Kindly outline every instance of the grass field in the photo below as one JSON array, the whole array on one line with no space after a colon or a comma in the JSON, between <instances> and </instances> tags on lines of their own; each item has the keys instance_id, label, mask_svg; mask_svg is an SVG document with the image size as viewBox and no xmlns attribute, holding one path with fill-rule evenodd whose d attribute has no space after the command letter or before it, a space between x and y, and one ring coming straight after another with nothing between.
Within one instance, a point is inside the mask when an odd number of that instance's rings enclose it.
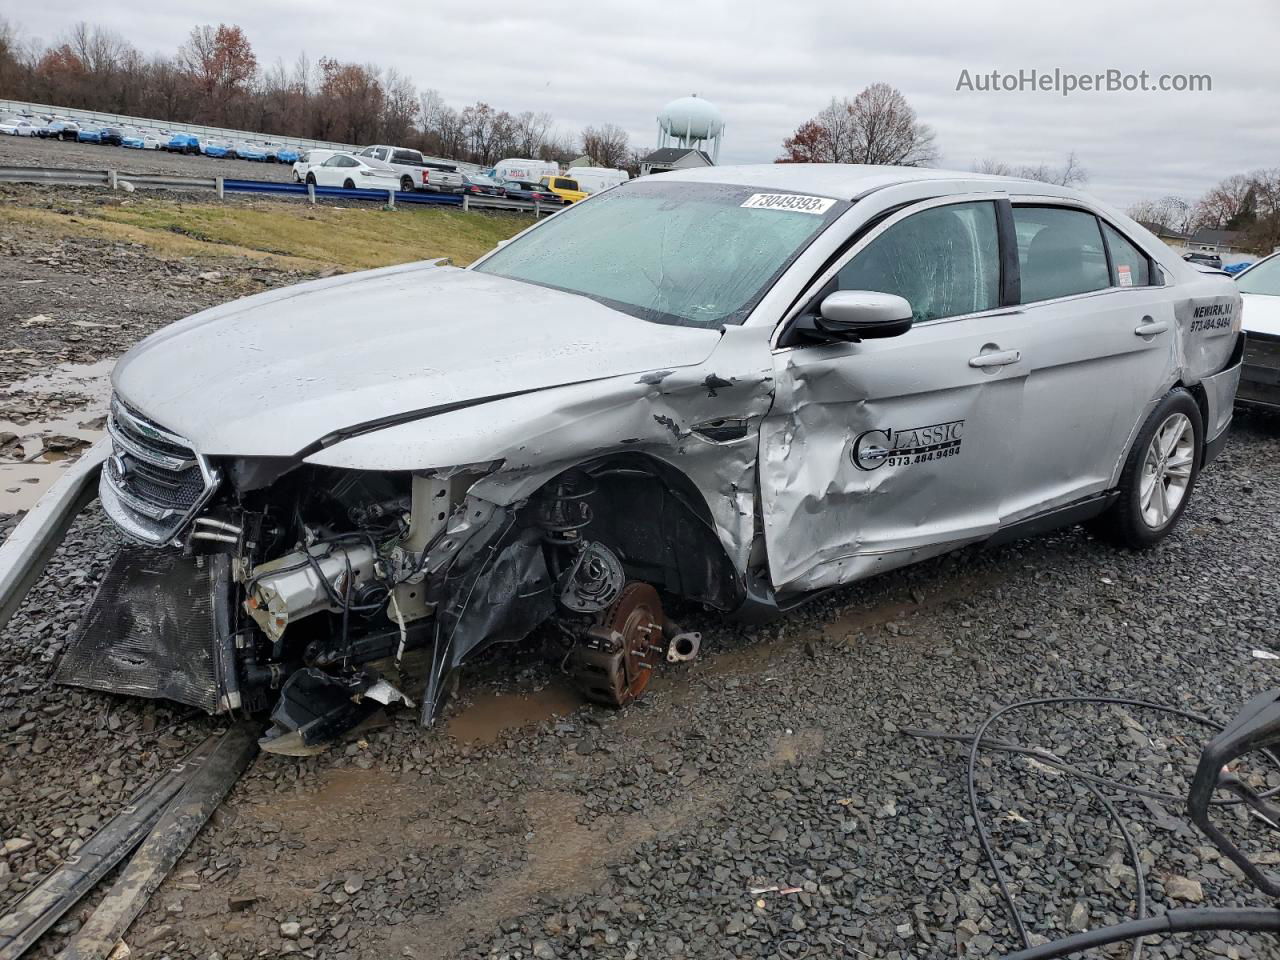
<instances>
[{"instance_id":1,"label":"grass field","mask_svg":"<svg viewBox=\"0 0 1280 960\"><path fill-rule=\"evenodd\" d=\"M53 234L71 234L142 243L161 257L270 259L282 267L312 271L334 268L355 270L447 256L463 266L532 223L532 218L521 215L412 207L389 210L371 204L366 207L332 207L280 201L194 203L157 197L102 196L70 206L43 196L13 199L0 206L0 222L23 223Z\"/></svg>"}]
</instances>

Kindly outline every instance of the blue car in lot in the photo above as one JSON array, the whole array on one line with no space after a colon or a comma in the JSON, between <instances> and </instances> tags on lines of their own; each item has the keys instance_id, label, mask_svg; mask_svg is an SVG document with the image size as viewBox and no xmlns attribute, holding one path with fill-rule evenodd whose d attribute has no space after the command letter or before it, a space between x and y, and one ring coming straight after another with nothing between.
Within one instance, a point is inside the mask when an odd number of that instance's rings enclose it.
<instances>
[{"instance_id":1,"label":"blue car in lot","mask_svg":"<svg viewBox=\"0 0 1280 960\"><path fill-rule=\"evenodd\" d=\"M78 142L87 143L102 143L101 130L97 128L81 127L78 132L76 138Z\"/></svg>"},{"instance_id":2,"label":"blue car in lot","mask_svg":"<svg viewBox=\"0 0 1280 960\"><path fill-rule=\"evenodd\" d=\"M195 135L183 133L176 133L171 136L164 149L168 151L187 154L196 154L201 152L201 146L199 140Z\"/></svg>"},{"instance_id":3,"label":"blue car in lot","mask_svg":"<svg viewBox=\"0 0 1280 960\"><path fill-rule=\"evenodd\" d=\"M214 158L226 158L235 156L234 152L228 144L213 142L206 142L201 146L201 152L206 156Z\"/></svg>"},{"instance_id":4,"label":"blue car in lot","mask_svg":"<svg viewBox=\"0 0 1280 960\"><path fill-rule=\"evenodd\" d=\"M142 136L138 134L128 134L122 137L120 144L123 148L138 149L146 149L146 144Z\"/></svg>"},{"instance_id":5,"label":"blue car in lot","mask_svg":"<svg viewBox=\"0 0 1280 960\"><path fill-rule=\"evenodd\" d=\"M275 148L275 157L278 162L283 163L292 164L298 161L300 154L296 149L284 146Z\"/></svg>"},{"instance_id":6,"label":"blue car in lot","mask_svg":"<svg viewBox=\"0 0 1280 960\"><path fill-rule=\"evenodd\" d=\"M241 142L235 145L233 155L243 160L261 162L265 162L267 158L266 151L255 145Z\"/></svg>"}]
</instances>

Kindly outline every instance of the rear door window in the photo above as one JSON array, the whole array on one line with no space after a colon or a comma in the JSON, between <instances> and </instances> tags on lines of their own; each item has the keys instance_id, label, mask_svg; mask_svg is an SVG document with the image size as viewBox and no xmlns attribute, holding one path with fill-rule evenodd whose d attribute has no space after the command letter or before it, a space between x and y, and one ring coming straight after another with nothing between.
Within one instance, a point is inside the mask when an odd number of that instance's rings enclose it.
<instances>
[{"instance_id":1,"label":"rear door window","mask_svg":"<svg viewBox=\"0 0 1280 960\"><path fill-rule=\"evenodd\" d=\"M1021 278L1021 301L1027 303L1055 299L1105 289L1112 284L1098 219L1092 213L1061 207L1015 206L1013 210Z\"/></svg>"},{"instance_id":2,"label":"rear door window","mask_svg":"<svg viewBox=\"0 0 1280 960\"><path fill-rule=\"evenodd\" d=\"M1121 287L1146 286L1151 284L1151 268L1149 258L1134 244L1104 221L1103 230L1110 256L1112 267L1111 285Z\"/></svg>"}]
</instances>

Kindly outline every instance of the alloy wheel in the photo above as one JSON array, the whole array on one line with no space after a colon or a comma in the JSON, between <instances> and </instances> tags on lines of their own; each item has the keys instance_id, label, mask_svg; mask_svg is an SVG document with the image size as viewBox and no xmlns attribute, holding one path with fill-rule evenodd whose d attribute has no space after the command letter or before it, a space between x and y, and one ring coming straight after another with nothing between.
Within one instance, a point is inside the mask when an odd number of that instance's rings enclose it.
<instances>
[{"instance_id":1,"label":"alloy wheel","mask_svg":"<svg viewBox=\"0 0 1280 960\"><path fill-rule=\"evenodd\" d=\"M1195 454L1195 432L1190 420L1184 413L1173 413L1159 426L1151 438L1143 463L1139 486L1139 505L1143 522L1152 529L1159 529L1168 524L1184 500L1191 481Z\"/></svg>"}]
</instances>

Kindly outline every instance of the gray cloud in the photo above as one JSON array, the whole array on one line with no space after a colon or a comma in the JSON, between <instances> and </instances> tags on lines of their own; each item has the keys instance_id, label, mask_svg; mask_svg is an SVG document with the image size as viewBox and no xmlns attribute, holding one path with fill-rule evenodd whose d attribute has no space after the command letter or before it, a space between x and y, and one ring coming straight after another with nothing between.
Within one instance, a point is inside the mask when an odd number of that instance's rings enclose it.
<instances>
[{"instance_id":1,"label":"gray cloud","mask_svg":"<svg viewBox=\"0 0 1280 960\"><path fill-rule=\"evenodd\" d=\"M1089 190L1116 204L1173 193L1194 197L1225 175L1280 163L1275 51L1280 34L1280 7L1272 0L1238 0L1227 7L1153 0L1075 0L1070 4L1012 4L998 0L892 0L880 4L826 1L790 4L698 0L658 5L623 0L530 4L509 13L485 4L405 1L355 5L334 0L225 0L217 4L172 0L143 9L128 0L52 0L23 8L19 20L29 35L51 40L80 18L115 28L146 52L172 52L194 23L233 22L245 28L264 66L279 58L290 64L299 52L396 67L458 106L480 99L507 110L547 109L566 133L590 123L619 122L639 146L655 142L655 113L668 99L694 92L720 105L727 124L722 163L773 160L784 137L834 96L851 96L871 82L883 80L899 87L937 134L945 165L964 170L985 156L1018 163L1057 163L1074 149L1091 174ZM1210 93L957 93L959 73L1057 68L1079 73L1107 70L1212 74Z\"/></svg>"}]
</instances>

